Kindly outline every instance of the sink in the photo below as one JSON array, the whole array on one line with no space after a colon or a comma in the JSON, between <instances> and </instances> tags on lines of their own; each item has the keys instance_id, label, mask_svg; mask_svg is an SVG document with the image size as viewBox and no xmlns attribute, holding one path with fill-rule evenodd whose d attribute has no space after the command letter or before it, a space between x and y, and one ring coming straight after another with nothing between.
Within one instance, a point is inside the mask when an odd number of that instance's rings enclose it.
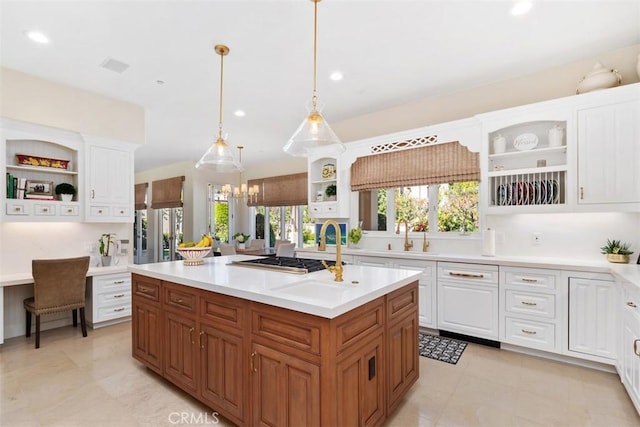
<instances>
[{"instance_id":1,"label":"sink","mask_svg":"<svg viewBox=\"0 0 640 427\"><path fill-rule=\"evenodd\" d=\"M328 303L339 303L342 299L343 294L351 288L344 284L338 284L334 282L311 279L305 280L277 287L272 289L275 294L284 294L299 298L309 299L317 302Z\"/></svg>"}]
</instances>

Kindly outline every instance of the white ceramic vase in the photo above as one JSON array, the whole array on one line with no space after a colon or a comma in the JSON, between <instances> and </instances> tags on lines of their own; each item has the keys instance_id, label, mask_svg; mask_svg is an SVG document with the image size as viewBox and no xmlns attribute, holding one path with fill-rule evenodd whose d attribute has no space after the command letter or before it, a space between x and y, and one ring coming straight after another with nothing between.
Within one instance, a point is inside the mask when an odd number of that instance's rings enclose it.
<instances>
[{"instance_id":1,"label":"white ceramic vase","mask_svg":"<svg viewBox=\"0 0 640 427\"><path fill-rule=\"evenodd\" d=\"M73 198L73 195L71 194L60 194L61 200L64 202L71 202Z\"/></svg>"},{"instance_id":2,"label":"white ceramic vase","mask_svg":"<svg viewBox=\"0 0 640 427\"><path fill-rule=\"evenodd\" d=\"M549 145L551 147L557 147L563 145L564 130L560 125L555 125L548 131Z\"/></svg>"},{"instance_id":3,"label":"white ceramic vase","mask_svg":"<svg viewBox=\"0 0 640 427\"><path fill-rule=\"evenodd\" d=\"M493 153L496 154L504 153L506 150L506 139L503 135L499 134L497 136L493 138Z\"/></svg>"}]
</instances>

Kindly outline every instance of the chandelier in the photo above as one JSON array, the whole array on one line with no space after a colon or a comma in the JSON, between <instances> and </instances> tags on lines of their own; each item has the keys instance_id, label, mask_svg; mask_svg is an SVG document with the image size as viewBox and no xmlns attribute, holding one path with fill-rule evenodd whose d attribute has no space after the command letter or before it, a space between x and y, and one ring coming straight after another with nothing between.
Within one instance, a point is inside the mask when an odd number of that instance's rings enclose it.
<instances>
[{"instance_id":1,"label":"chandelier","mask_svg":"<svg viewBox=\"0 0 640 427\"><path fill-rule=\"evenodd\" d=\"M196 168L205 168L217 172L226 173L231 172L240 171L240 165L236 163L227 144L223 135L222 119L223 93L223 57L229 54L230 49L224 45L216 45L214 49L220 57L220 87L219 110L218 136L216 141L205 153L195 165Z\"/></svg>"},{"instance_id":2,"label":"chandelier","mask_svg":"<svg viewBox=\"0 0 640 427\"><path fill-rule=\"evenodd\" d=\"M292 156L307 157L314 148L334 145L341 152L345 150L344 146L321 114L318 104L317 85L317 8L319 0L311 0L314 4L314 30L313 53L313 92L311 102L311 107L309 113L283 148L286 153Z\"/></svg>"},{"instance_id":3,"label":"chandelier","mask_svg":"<svg viewBox=\"0 0 640 427\"><path fill-rule=\"evenodd\" d=\"M221 189L221 193L228 199L232 198L237 201L239 200L251 202L253 201L257 201L257 197L259 193L259 185L248 186L248 184L242 182L242 150L245 146L239 145L237 147L239 151L239 162L238 164L240 173L239 186L233 186L230 184L224 184Z\"/></svg>"}]
</instances>

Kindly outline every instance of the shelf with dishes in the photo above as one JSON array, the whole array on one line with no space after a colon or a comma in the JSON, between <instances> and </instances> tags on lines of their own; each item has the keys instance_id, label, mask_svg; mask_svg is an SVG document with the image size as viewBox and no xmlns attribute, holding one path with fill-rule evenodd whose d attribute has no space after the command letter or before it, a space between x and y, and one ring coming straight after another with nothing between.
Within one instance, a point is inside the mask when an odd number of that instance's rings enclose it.
<instances>
[{"instance_id":1,"label":"shelf with dishes","mask_svg":"<svg viewBox=\"0 0 640 427\"><path fill-rule=\"evenodd\" d=\"M546 171L526 172L514 174L502 175L498 175L489 177L491 195L490 206L529 206L552 205L564 205L566 202L566 182L567 170L548 170Z\"/></svg>"}]
</instances>

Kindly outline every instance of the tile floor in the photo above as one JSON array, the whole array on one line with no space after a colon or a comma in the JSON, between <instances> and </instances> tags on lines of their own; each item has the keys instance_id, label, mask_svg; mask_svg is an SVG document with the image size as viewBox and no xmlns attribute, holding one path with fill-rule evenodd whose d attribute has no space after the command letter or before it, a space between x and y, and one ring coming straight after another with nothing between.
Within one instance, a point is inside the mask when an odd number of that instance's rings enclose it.
<instances>
[{"instance_id":1,"label":"tile floor","mask_svg":"<svg viewBox=\"0 0 640 427\"><path fill-rule=\"evenodd\" d=\"M83 339L79 331L69 327L43 332L40 350L33 349L33 338L18 337L7 340L0 348L0 426L143 426L214 425L216 420L210 410L146 369L131 357L130 323L94 330L89 329L89 337ZM616 375L476 345L469 344L457 366L420 357L420 380L410 391L399 408L386 422L385 426L587 426L620 427L640 426L640 419ZM218 425L230 425L225 419L219 419ZM191 418L180 422L182 412Z\"/></svg>"}]
</instances>

